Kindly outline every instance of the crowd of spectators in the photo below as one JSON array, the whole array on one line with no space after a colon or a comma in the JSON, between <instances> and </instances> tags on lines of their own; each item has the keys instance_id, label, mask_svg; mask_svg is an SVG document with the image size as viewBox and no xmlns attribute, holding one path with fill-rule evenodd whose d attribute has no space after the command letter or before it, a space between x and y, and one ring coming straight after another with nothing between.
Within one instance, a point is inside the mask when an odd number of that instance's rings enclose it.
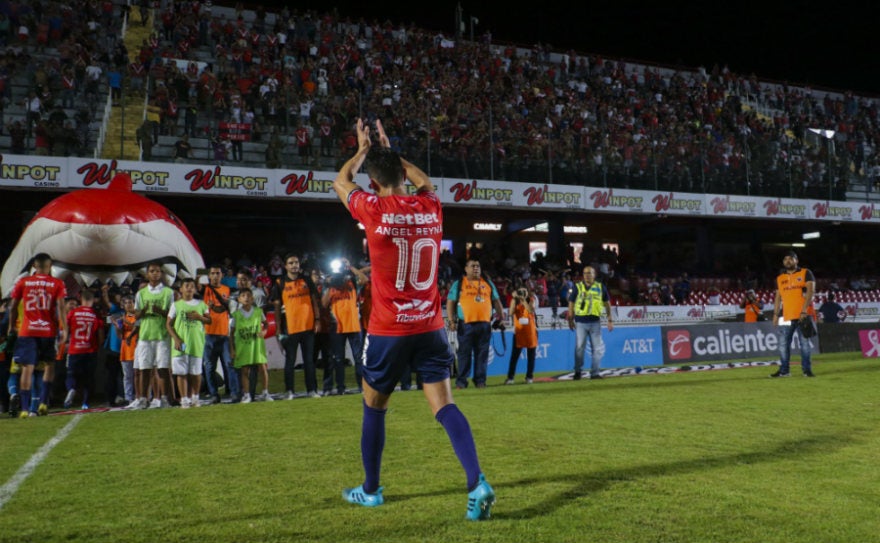
<instances>
[{"instance_id":1,"label":"crowd of spectators","mask_svg":"<svg viewBox=\"0 0 880 543\"><path fill-rule=\"evenodd\" d=\"M342 14L284 9L268 15L261 6L251 15L238 6L234 15L215 14L210 2L168 2L156 18L154 38L142 46L139 56L149 66L152 94L166 113L193 101L215 121L251 124L253 139L260 141L268 131L289 134L304 128L303 146L321 148L322 154L349 154L354 143L350 129L357 116L382 117L394 145L410 156L430 162L433 176L519 180L534 178L562 183L719 192L828 197L829 189L840 199L853 175L874 181L878 175L877 100L844 92L830 94L791 84L768 84L721 67L672 70L570 51L556 52L542 43L526 49L492 43L488 35L476 41L455 40L438 32L389 21L352 21ZM836 130L834 148L809 138L808 127ZM211 63L197 64L194 58L196 50L210 50ZM193 60L183 70L178 62L156 62L160 58ZM198 129L210 132L211 123Z\"/></svg>"},{"instance_id":2,"label":"crowd of spectators","mask_svg":"<svg viewBox=\"0 0 880 543\"><path fill-rule=\"evenodd\" d=\"M525 287L538 301L537 307L555 308L561 313L567 306L567 299L585 266L592 266L597 272L597 279L611 290L614 305L714 305L738 303L746 291L757 291L772 300L777 270L755 271L746 267L738 272L697 276L685 270L658 272L648 271L630 261L627 254L619 255L617 251L599 246L589 246L579 255L570 254L561 259L537 253L533 261L516 258L503 246L472 247L467 256L479 259L484 276L495 284L504 307L508 307L515 291ZM262 259L254 259L245 254L236 259L227 256L219 259L225 272L224 282L235 289L235 275L240 268L247 268L253 273L255 286L262 286L268 293L274 281L284 273L282 250ZM821 274L817 277L817 292L854 292L880 289L880 276L873 272L847 276L833 276ZM441 253L438 265L438 284L443 305L450 286L464 274L464 262L445 249ZM328 276L330 259L340 256L307 251L302 257L303 269L316 270L320 276ZM346 255L359 267L369 266L369 261L358 255Z\"/></svg>"},{"instance_id":3,"label":"crowd of spectators","mask_svg":"<svg viewBox=\"0 0 880 543\"><path fill-rule=\"evenodd\" d=\"M297 163L312 163L313 156L345 158L356 144L351 128L356 117L383 117L393 144L436 176L516 180L539 179L552 182L614 187L842 198L851 180L860 179L870 191L880 177L878 100L848 92L818 92L805 85L766 82L719 67L675 69L609 59L541 44L526 48L492 42L490 34L473 41L391 20L354 21L340 13L283 8L270 14L261 5L253 12L214 6L210 0L155 3L148 20L148 2L136 2L153 32L130 57L119 35L127 5L95 0L49 1L3 4L0 14L0 95L5 105L20 102L26 115L9 123L11 152L28 152L23 140L44 120L36 154L63 154L82 150L89 123L85 113L69 119L67 111L100 103L91 97L100 88L114 94L139 91L149 82L151 145L162 135L214 138L213 146L227 160L242 160L240 148L230 149L219 129L219 122L247 124L250 140L265 143L269 165L281 165L278 134L295 135ZM11 96L9 83L16 74L27 74L33 95ZM810 137L809 127L835 130L834 146Z\"/></svg>"},{"instance_id":4,"label":"crowd of spectators","mask_svg":"<svg viewBox=\"0 0 880 543\"><path fill-rule=\"evenodd\" d=\"M94 145L90 135L98 106L106 101L105 89L120 92L129 55L120 36L123 6L110 1L84 0L61 1L46 0L33 2L0 2L0 130L9 135L9 151L13 153L62 156L83 156L92 150Z\"/></svg>"}]
</instances>

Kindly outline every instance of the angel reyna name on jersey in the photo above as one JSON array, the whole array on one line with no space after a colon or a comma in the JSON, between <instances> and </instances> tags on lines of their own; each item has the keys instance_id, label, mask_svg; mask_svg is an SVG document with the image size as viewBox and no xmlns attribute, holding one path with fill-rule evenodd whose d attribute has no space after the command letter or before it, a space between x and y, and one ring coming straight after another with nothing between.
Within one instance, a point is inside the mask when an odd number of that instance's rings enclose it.
<instances>
[{"instance_id":1,"label":"angel reyna name on jersey","mask_svg":"<svg viewBox=\"0 0 880 543\"><path fill-rule=\"evenodd\" d=\"M436 213L418 213L406 214L384 213L381 216L381 221L375 230L375 234L398 236L413 236L436 235L442 233L442 226ZM416 226L412 229L408 226Z\"/></svg>"}]
</instances>

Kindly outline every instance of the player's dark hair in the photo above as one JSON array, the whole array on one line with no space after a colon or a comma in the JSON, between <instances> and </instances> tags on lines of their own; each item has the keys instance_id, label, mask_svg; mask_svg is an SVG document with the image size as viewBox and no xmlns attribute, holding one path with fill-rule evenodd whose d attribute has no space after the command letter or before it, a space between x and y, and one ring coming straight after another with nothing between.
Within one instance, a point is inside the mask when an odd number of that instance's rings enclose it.
<instances>
[{"instance_id":1,"label":"player's dark hair","mask_svg":"<svg viewBox=\"0 0 880 543\"><path fill-rule=\"evenodd\" d=\"M92 301L96 300L95 299L95 294L89 289L85 289L80 293L80 297L83 302Z\"/></svg>"},{"instance_id":2,"label":"player's dark hair","mask_svg":"<svg viewBox=\"0 0 880 543\"><path fill-rule=\"evenodd\" d=\"M51 262L52 260L51 256L46 253L40 253L35 255L33 259L33 263L34 267L40 267L46 264Z\"/></svg>"},{"instance_id":3,"label":"player's dark hair","mask_svg":"<svg viewBox=\"0 0 880 543\"><path fill-rule=\"evenodd\" d=\"M185 277L187 278L183 278L179 281L178 288L182 287L183 285L187 283L191 283L195 284L195 280L194 279L190 277Z\"/></svg>"},{"instance_id":4,"label":"player's dark hair","mask_svg":"<svg viewBox=\"0 0 880 543\"><path fill-rule=\"evenodd\" d=\"M298 254L292 252L288 252L284 257L284 261L286 264L286 262L289 258L294 257L300 260L302 260Z\"/></svg>"},{"instance_id":5,"label":"player's dark hair","mask_svg":"<svg viewBox=\"0 0 880 543\"><path fill-rule=\"evenodd\" d=\"M365 160L364 165L366 171L370 178L383 187L392 187L402 185L405 178L405 172L399 155L390 149L385 147L372 147L369 152Z\"/></svg>"},{"instance_id":6,"label":"player's dark hair","mask_svg":"<svg viewBox=\"0 0 880 543\"><path fill-rule=\"evenodd\" d=\"M243 275L248 278L252 279L253 275L251 271L247 268L240 268L237 273L238 274Z\"/></svg>"}]
</instances>

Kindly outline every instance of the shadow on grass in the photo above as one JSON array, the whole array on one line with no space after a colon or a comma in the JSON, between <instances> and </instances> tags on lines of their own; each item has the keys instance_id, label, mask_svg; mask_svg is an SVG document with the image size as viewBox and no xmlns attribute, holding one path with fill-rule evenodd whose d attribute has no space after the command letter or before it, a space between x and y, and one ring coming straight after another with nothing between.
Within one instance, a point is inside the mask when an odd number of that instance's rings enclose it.
<instances>
[{"instance_id":1,"label":"shadow on grass","mask_svg":"<svg viewBox=\"0 0 880 543\"><path fill-rule=\"evenodd\" d=\"M506 502L500 511L493 510L493 519L527 519L541 517L580 498L603 490L616 483L641 480L655 477L700 472L731 466L778 461L782 458L790 459L794 456L801 456L813 454L827 454L832 450L846 447L854 441L851 437L831 434L784 442L773 447L762 450L710 457L703 457L673 462L650 464L597 472L568 473L547 477L534 477L515 480L490 480L499 498L503 502L505 488L513 488L550 483L570 483L569 489L548 496L539 502L520 509L512 509ZM446 494L458 494L463 491L459 488L434 492L393 496L394 501Z\"/></svg>"}]
</instances>

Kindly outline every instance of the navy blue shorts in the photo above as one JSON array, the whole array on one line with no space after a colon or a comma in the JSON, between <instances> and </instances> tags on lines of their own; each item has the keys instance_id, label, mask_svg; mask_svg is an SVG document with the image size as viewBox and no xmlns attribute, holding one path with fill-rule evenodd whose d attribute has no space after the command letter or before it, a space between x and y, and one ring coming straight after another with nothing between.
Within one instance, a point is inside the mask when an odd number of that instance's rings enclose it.
<instances>
[{"instance_id":1,"label":"navy blue shorts","mask_svg":"<svg viewBox=\"0 0 880 543\"><path fill-rule=\"evenodd\" d=\"M68 372L77 377L85 376L89 375L93 372L97 362L97 353L82 353L80 354L69 354L67 358L67 368Z\"/></svg>"},{"instance_id":2,"label":"navy blue shorts","mask_svg":"<svg viewBox=\"0 0 880 543\"><path fill-rule=\"evenodd\" d=\"M416 335L404 336L385 336L367 335L364 351L364 360L363 377L372 388L383 394L391 394L405 371L414 371L419 375L423 383L435 383L450 378L454 357L444 329Z\"/></svg>"},{"instance_id":3,"label":"navy blue shorts","mask_svg":"<svg viewBox=\"0 0 880 543\"><path fill-rule=\"evenodd\" d=\"M56 355L55 339L50 337L23 337L19 336L16 340L13 355L13 361L20 365L35 365L40 362L54 362Z\"/></svg>"}]
</instances>

